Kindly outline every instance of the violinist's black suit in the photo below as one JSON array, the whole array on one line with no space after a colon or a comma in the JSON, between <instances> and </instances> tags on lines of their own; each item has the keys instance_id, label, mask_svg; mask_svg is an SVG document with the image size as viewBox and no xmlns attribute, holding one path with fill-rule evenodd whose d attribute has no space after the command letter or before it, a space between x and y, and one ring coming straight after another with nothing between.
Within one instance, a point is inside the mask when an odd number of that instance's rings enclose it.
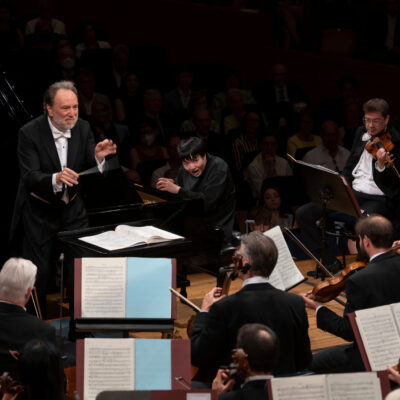
<instances>
[{"instance_id":1,"label":"violinist's black suit","mask_svg":"<svg viewBox=\"0 0 400 400\"><path fill-rule=\"evenodd\" d=\"M199 312L194 322L190 338L191 342L191 350L192 364L199 367L201 371L208 370L211 376L195 378L204 381L208 381L215 377L218 367L222 365L229 365L231 361L231 352L235 347L238 329L246 323L258 323L265 324L276 332L280 343L280 354L277 366L273 374L289 374L304 370L309 367L311 360L310 340L308 334L308 321L304 301L300 296L277 289L268 283L252 283L245 286L239 291L214 303L208 312Z\"/></svg>"},{"instance_id":2,"label":"violinist's black suit","mask_svg":"<svg viewBox=\"0 0 400 400\"><path fill-rule=\"evenodd\" d=\"M326 307L321 307L317 312L317 327L349 341L354 341L354 336L350 323L346 315L357 310L372 308L393 303L400 302L400 256L390 252L379 255L375 258L364 268L347 279L346 286L346 292L347 300L343 316L342 318ZM359 352L355 343L354 345L335 347L314 355L312 369L320 373L357 371L364 370Z\"/></svg>"},{"instance_id":3,"label":"violinist's black suit","mask_svg":"<svg viewBox=\"0 0 400 400\"><path fill-rule=\"evenodd\" d=\"M60 230L77 229L87 226L87 217L82 197L78 193L70 191L70 197L71 201L67 204L61 200L61 192L55 195L52 184L52 175L62 170L54 139L49 124L47 116L43 115L29 122L19 130L18 155L20 170L20 179L13 219L11 237L16 234L18 227L22 226L22 254L17 254L32 261L38 268L36 284L40 302L42 306L48 280L54 265L54 256L57 234ZM95 143L88 122L78 119L77 123L71 130L71 137L68 141L67 167L75 171L80 172L97 164L94 155ZM34 195L38 196L43 200L38 200Z\"/></svg>"},{"instance_id":4,"label":"violinist's black suit","mask_svg":"<svg viewBox=\"0 0 400 400\"><path fill-rule=\"evenodd\" d=\"M12 304L0 302L0 375L5 371L14 373L16 369L16 362L10 355L9 350L20 350L29 341L33 339L40 339L44 341L49 341L56 345L56 338L55 329L49 324L26 312L22 307Z\"/></svg>"}]
</instances>

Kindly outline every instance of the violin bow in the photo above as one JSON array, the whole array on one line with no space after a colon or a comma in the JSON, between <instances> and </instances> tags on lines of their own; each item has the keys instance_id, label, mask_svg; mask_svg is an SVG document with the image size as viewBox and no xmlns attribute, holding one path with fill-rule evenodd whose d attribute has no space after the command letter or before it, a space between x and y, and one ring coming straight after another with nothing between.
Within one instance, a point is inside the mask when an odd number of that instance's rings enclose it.
<instances>
[{"instance_id":1,"label":"violin bow","mask_svg":"<svg viewBox=\"0 0 400 400\"><path fill-rule=\"evenodd\" d=\"M305 245L293 234L289 228L285 227L284 226L283 230L300 248L315 261L320 268L330 277L332 278L335 276L317 259Z\"/></svg>"}]
</instances>

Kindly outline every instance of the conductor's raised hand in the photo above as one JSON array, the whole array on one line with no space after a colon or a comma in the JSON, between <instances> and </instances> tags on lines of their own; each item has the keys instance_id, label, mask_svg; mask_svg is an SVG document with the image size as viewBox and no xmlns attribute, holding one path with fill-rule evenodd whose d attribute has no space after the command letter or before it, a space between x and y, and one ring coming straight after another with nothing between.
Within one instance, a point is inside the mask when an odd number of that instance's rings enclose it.
<instances>
[{"instance_id":1,"label":"conductor's raised hand","mask_svg":"<svg viewBox=\"0 0 400 400\"><path fill-rule=\"evenodd\" d=\"M105 157L112 154L116 154L117 148L116 144L111 140L110 139L106 139L101 142L98 143L95 148L95 156L98 162L102 163Z\"/></svg>"},{"instance_id":2,"label":"conductor's raised hand","mask_svg":"<svg viewBox=\"0 0 400 400\"><path fill-rule=\"evenodd\" d=\"M68 168L65 168L60 172L56 174L56 182L58 185L63 184L67 185L67 186L71 187L75 185L78 185L78 181L79 175L74 171Z\"/></svg>"}]
</instances>

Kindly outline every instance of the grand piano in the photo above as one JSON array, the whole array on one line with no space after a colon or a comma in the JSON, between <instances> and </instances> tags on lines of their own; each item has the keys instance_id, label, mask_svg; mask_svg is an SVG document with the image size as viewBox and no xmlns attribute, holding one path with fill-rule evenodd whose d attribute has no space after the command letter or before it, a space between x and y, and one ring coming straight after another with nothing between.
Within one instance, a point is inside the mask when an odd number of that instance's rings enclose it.
<instances>
[{"instance_id":1,"label":"grand piano","mask_svg":"<svg viewBox=\"0 0 400 400\"><path fill-rule=\"evenodd\" d=\"M178 285L185 296L185 288L189 283L186 278L186 263L191 256L201 254L214 254L217 261L215 265L205 266L204 271L218 277L218 271L219 267L230 263L234 248L223 249L223 234L221 230L211 228L205 225L203 218L203 204L201 199L181 200L178 196L130 182L120 168L115 168L107 171L104 175L97 173L81 177L82 193L85 199L89 220L89 227L81 230L60 232L59 237L64 246L74 247L74 253L82 257L157 257L176 258L178 263ZM106 231L113 230L118 224L125 224L135 226L152 225L184 237L183 239L166 242L126 248L119 250L109 251L82 241L78 237L97 234Z\"/></svg>"}]
</instances>

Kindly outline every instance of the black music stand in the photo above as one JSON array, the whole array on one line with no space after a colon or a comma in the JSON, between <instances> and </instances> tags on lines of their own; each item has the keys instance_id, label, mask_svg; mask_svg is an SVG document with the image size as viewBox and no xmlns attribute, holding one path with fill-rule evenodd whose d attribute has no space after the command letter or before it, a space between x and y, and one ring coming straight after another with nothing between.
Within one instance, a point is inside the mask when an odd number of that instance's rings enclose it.
<instances>
[{"instance_id":1,"label":"black music stand","mask_svg":"<svg viewBox=\"0 0 400 400\"><path fill-rule=\"evenodd\" d=\"M327 209L337 211L357 218L362 215L359 205L350 186L344 176L336 172L321 166L310 164L296 160L289 156L294 163L295 174L298 174L303 184L304 190L312 202L322 206L322 215L320 227L322 235L321 256L321 260L322 264L326 264L326 225ZM326 275L322 270L322 281ZM318 267L316 273L318 272Z\"/></svg>"}]
</instances>

